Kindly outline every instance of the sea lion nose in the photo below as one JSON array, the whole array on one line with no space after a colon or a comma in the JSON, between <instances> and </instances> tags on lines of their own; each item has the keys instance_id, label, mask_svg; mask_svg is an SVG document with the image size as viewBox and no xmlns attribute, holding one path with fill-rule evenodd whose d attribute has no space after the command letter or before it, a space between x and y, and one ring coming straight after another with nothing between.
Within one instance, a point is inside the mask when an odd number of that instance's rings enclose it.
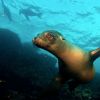
<instances>
[{"instance_id":1,"label":"sea lion nose","mask_svg":"<svg viewBox=\"0 0 100 100\"><path fill-rule=\"evenodd\" d=\"M32 40L33 43L35 43L36 38L35 36Z\"/></svg>"}]
</instances>

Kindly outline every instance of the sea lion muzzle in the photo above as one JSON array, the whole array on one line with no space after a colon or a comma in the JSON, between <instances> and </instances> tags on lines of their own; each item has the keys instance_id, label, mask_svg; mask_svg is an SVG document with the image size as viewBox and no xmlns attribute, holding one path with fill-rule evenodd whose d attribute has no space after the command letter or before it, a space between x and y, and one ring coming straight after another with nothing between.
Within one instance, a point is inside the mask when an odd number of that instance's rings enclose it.
<instances>
[{"instance_id":1,"label":"sea lion muzzle","mask_svg":"<svg viewBox=\"0 0 100 100\"><path fill-rule=\"evenodd\" d=\"M36 37L32 39L32 43L36 44L35 43Z\"/></svg>"},{"instance_id":2,"label":"sea lion muzzle","mask_svg":"<svg viewBox=\"0 0 100 100\"><path fill-rule=\"evenodd\" d=\"M33 43L36 44L37 44L38 38L36 37L35 36L32 40Z\"/></svg>"}]
</instances>

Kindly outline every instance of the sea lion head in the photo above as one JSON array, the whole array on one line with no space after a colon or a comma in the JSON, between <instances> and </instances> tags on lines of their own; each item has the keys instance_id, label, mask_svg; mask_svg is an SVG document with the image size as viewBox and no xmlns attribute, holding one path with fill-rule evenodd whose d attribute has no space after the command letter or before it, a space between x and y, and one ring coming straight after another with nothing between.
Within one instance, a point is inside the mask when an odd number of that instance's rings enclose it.
<instances>
[{"instance_id":1,"label":"sea lion head","mask_svg":"<svg viewBox=\"0 0 100 100\"><path fill-rule=\"evenodd\" d=\"M64 40L63 36L57 31L53 30L47 30L49 31L45 31L39 34L33 39L33 43L37 46L44 49L49 50L51 48L52 48L58 44L57 42L60 41Z\"/></svg>"}]
</instances>

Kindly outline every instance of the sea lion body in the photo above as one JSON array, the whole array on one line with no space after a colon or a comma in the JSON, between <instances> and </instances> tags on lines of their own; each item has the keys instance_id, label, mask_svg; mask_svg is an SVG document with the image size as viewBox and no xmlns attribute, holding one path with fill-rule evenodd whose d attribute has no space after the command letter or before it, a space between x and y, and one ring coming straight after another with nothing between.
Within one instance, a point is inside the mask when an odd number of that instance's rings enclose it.
<instances>
[{"instance_id":1,"label":"sea lion body","mask_svg":"<svg viewBox=\"0 0 100 100\"><path fill-rule=\"evenodd\" d=\"M58 58L59 68L59 76L54 79L62 83L64 83L69 79L73 79L77 81L79 83L83 83L91 81L94 77L95 72L94 69L93 63L96 58L100 57L100 48L98 48L96 52L96 50L90 52L86 51L79 47L73 44L64 38L59 32L50 30L48 31L46 31L40 34L38 34L38 35L34 40L33 38L33 43L39 47L46 50L50 52Z\"/></svg>"},{"instance_id":2,"label":"sea lion body","mask_svg":"<svg viewBox=\"0 0 100 100\"><path fill-rule=\"evenodd\" d=\"M93 79L95 71L94 70L93 64L94 63L90 62L90 56L89 52L87 52L76 46L72 45L71 46L71 47L69 51L67 53L67 51L64 53L63 54L61 57L63 64L64 62L64 66L63 71L64 69L66 74L67 73L66 77L71 76L70 78L72 78L76 79L81 82L87 82Z\"/></svg>"}]
</instances>

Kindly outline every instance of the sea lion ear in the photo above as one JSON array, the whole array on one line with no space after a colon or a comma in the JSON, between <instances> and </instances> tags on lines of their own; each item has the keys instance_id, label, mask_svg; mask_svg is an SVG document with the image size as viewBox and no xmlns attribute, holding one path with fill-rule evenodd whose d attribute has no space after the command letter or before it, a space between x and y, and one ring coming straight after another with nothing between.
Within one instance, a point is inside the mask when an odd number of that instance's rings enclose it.
<instances>
[{"instance_id":1,"label":"sea lion ear","mask_svg":"<svg viewBox=\"0 0 100 100\"><path fill-rule=\"evenodd\" d=\"M60 36L61 41L62 40L66 40L65 39L63 36Z\"/></svg>"},{"instance_id":2,"label":"sea lion ear","mask_svg":"<svg viewBox=\"0 0 100 100\"><path fill-rule=\"evenodd\" d=\"M100 58L100 48L97 48L97 49L90 52L91 58L92 61L96 60L99 56Z\"/></svg>"}]
</instances>

